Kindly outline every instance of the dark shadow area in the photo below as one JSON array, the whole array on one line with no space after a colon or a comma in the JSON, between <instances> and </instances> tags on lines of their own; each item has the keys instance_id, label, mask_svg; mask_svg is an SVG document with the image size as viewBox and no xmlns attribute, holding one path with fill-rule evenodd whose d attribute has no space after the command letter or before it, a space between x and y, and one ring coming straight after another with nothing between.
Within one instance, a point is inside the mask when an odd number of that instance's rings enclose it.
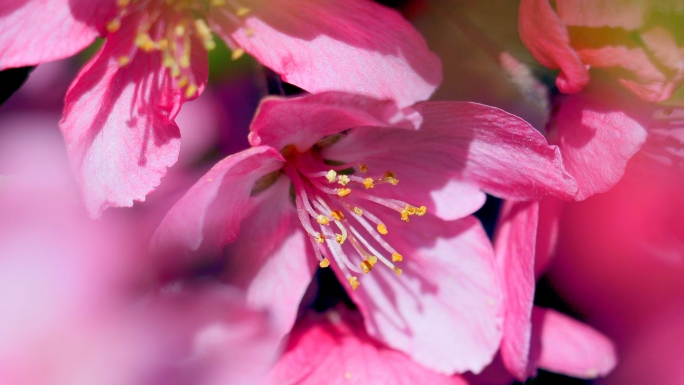
<instances>
[{"instance_id":1,"label":"dark shadow area","mask_svg":"<svg viewBox=\"0 0 684 385\"><path fill-rule=\"evenodd\" d=\"M19 68L13 68L2 71L0 71L0 106L11 97L24 83L28 79L29 73L36 67L21 67Z\"/></svg>"}]
</instances>

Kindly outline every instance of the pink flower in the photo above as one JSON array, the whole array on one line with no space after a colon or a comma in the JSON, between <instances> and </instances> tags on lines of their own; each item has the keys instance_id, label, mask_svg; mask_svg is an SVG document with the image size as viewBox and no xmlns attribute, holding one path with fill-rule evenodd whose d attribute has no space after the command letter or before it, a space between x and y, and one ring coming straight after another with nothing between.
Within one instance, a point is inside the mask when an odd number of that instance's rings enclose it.
<instances>
[{"instance_id":1,"label":"pink flower","mask_svg":"<svg viewBox=\"0 0 684 385\"><path fill-rule=\"evenodd\" d=\"M62 128L76 175L84 193L87 208L96 217L109 206L131 206L134 200L141 200L158 185L167 168L177 160L180 142L179 130L174 120L182 104L201 94L207 79L206 50L214 48L212 30L233 49L234 58L247 51L293 84L311 92L339 90L393 99L403 106L428 98L441 80L441 64L417 32L395 12L369 1L277 0L240 2L236 1L130 0L105 1L25 0L4 2L0 7L0 21L3 25L1 69L35 64L70 56L88 46L98 36L108 37L103 47L81 71L67 92Z\"/></svg>"},{"instance_id":2,"label":"pink flower","mask_svg":"<svg viewBox=\"0 0 684 385\"><path fill-rule=\"evenodd\" d=\"M574 200L582 200L594 194L607 191L622 177L627 163L632 156L637 153L646 140L647 130L654 108L651 103L646 103L630 94L626 93L615 84L606 79L595 77L590 85L581 92L567 96L559 95L556 100L556 108L547 125L547 137L550 144L557 144L561 151L564 168L577 180L578 190Z\"/></svg>"},{"instance_id":3,"label":"pink flower","mask_svg":"<svg viewBox=\"0 0 684 385\"><path fill-rule=\"evenodd\" d=\"M520 5L519 29L523 41L537 60L549 68L562 70L555 82L562 93L577 93L589 83L589 68L604 71L644 101L657 102L667 99L684 82L684 46L679 35L679 28L684 20L678 4L654 0L643 0L632 2L622 0L590 1L583 0L555 2L554 8L548 0L523 0Z\"/></svg>"},{"instance_id":4,"label":"pink flower","mask_svg":"<svg viewBox=\"0 0 684 385\"><path fill-rule=\"evenodd\" d=\"M167 215L156 232L156 247L169 254L182 253L181 264L202 256L225 255L226 281L244 288L254 306L272 306L285 335L295 320L296 310L316 266L331 266L351 294L363 314L369 334L427 366L444 373L481 370L490 360L500 341L500 290L491 246L479 222L469 215L484 203L483 188L496 195L518 199L535 199L550 193L568 197L574 195L575 182L562 172L558 149L548 146L542 136L523 120L494 108L466 102L418 103L409 122L392 103L336 92L283 100L274 98L264 100L251 127L250 142L255 147L224 159L198 181Z\"/></svg>"},{"instance_id":5,"label":"pink flower","mask_svg":"<svg viewBox=\"0 0 684 385\"><path fill-rule=\"evenodd\" d=\"M682 335L684 281L684 224L681 220L684 210L684 145L684 111L680 108L662 108L657 111L653 122L649 127L649 136L641 151L630 160L623 178L607 193L594 196L582 202L566 203L558 216L558 239L549 275L554 285L567 302L587 316L591 323L615 340L621 362L612 375L605 379L606 384L640 384L646 382L672 385L684 382L684 377L678 360L682 352L680 342Z\"/></svg>"},{"instance_id":6,"label":"pink flower","mask_svg":"<svg viewBox=\"0 0 684 385\"><path fill-rule=\"evenodd\" d=\"M294 385L335 384L391 384L402 385L417 384L450 385L467 385L467 382L458 376L450 377L430 371L414 362L406 355L381 345L372 339L364 330L363 321L358 313L342 309L321 314L310 313L297 323L290 336L284 353L272 370L265 384L290 384Z\"/></svg>"},{"instance_id":7,"label":"pink flower","mask_svg":"<svg viewBox=\"0 0 684 385\"><path fill-rule=\"evenodd\" d=\"M539 221L539 202L513 202L509 201L504 203L497 229L495 243L497 266L502 277L504 292L504 307L503 336L500 351L501 362L496 364L506 368L505 372L497 368L489 368L484 378L493 375L499 378L513 377L520 381L524 381L529 377L535 375L538 368L580 378L594 378L598 376L604 376L614 368L616 361L614 348L610 340L592 328L553 310L533 307L535 284L535 257L544 254L544 243L537 240L537 233Z\"/></svg>"}]
</instances>

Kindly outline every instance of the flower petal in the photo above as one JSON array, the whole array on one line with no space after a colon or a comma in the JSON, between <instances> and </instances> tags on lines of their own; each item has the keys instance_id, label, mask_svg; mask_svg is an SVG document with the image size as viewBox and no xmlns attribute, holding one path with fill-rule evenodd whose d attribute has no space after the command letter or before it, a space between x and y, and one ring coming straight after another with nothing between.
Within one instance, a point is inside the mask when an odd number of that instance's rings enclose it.
<instances>
[{"instance_id":1,"label":"flower petal","mask_svg":"<svg viewBox=\"0 0 684 385\"><path fill-rule=\"evenodd\" d=\"M538 357L538 367L547 370L579 378L594 378L608 374L615 366L617 362L615 347L609 339L591 327L553 310L534 307L533 312L533 337L531 359L536 360Z\"/></svg>"},{"instance_id":2,"label":"flower petal","mask_svg":"<svg viewBox=\"0 0 684 385\"><path fill-rule=\"evenodd\" d=\"M316 259L307 252L309 245L297 217L289 195L290 182L278 172L284 161L281 155L271 147L263 146L249 149L224 159L198 181L170 211L160 225L154 237L153 246L160 255L167 259L172 255L172 265L200 264L204 262L215 263L218 256L222 256L222 281L246 290L248 303L252 306L271 310L280 337L288 333L295 319L299 303L312 277Z\"/></svg>"},{"instance_id":3,"label":"flower petal","mask_svg":"<svg viewBox=\"0 0 684 385\"><path fill-rule=\"evenodd\" d=\"M328 91L342 91L369 96L380 99L393 99L402 107L427 99L441 82L441 64L437 56L430 51L421 35L395 11L369 1L352 0L340 1L310 0L274 0L255 5L242 26L236 30L225 28L233 22L214 17L218 24L217 31L228 41L234 41L266 66L281 74L284 80L313 93Z\"/></svg>"},{"instance_id":4,"label":"flower petal","mask_svg":"<svg viewBox=\"0 0 684 385\"><path fill-rule=\"evenodd\" d=\"M613 86L604 86L593 85L590 89L579 94L569 96L561 104L557 117L557 141L562 153L564 166L577 181L579 189L575 199L582 200L593 194L607 191L622 177L627 161L639 150L646 139L646 129L652 113L652 106L643 102Z\"/></svg>"},{"instance_id":5,"label":"flower petal","mask_svg":"<svg viewBox=\"0 0 684 385\"><path fill-rule=\"evenodd\" d=\"M338 385L384 384L405 385L421 384L442 385L468 385L460 376L448 377L431 371L419 365L400 352L387 348L372 340L364 330L362 321L357 314L341 309L338 311L331 311L323 315L309 314L294 328L285 352L270 374L269 383L280 384L315 385L321 384Z\"/></svg>"},{"instance_id":6,"label":"flower petal","mask_svg":"<svg viewBox=\"0 0 684 385\"><path fill-rule=\"evenodd\" d=\"M397 276L394 271L378 264L371 273L360 278L361 288L350 293L364 315L369 334L390 346L407 354L417 362L429 368L448 375L468 371L479 372L491 361L499 346L502 333L500 315L502 300L494 264L493 250L479 222L473 217L446 222L428 214L414 220L420 223L420 232L400 228L409 225L398 221L386 221L390 231L386 240L406 257L399 265L404 274Z\"/></svg>"},{"instance_id":7,"label":"flower petal","mask_svg":"<svg viewBox=\"0 0 684 385\"><path fill-rule=\"evenodd\" d=\"M268 145L280 150L287 145L292 144L301 152L308 150L317 142L326 136L336 134L349 128L359 126L387 126L396 125L404 127L412 127L412 123L408 121L392 101L380 101L362 96L336 92L325 93L292 98L271 97L263 100L251 126L250 141L251 146Z\"/></svg>"},{"instance_id":8,"label":"flower petal","mask_svg":"<svg viewBox=\"0 0 684 385\"><path fill-rule=\"evenodd\" d=\"M29 66L60 59L74 55L92 43L98 35L109 17L113 16L114 2L83 0L42 0L38 1L20 0L10 0L0 3L0 23L3 27L3 31L0 37L0 46L2 46L2 55L0 55L0 70L13 67Z\"/></svg>"},{"instance_id":9,"label":"flower petal","mask_svg":"<svg viewBox=\"0 0 684 385\"><path fill-rule=\"evenodd\" d=\"M350 162L365 162L371 172L390 170L396 173L400 183L385 190L387 196L426 206L428 210L447 220L455 219L476 210L482 202L483 196L477 189L508 199L519 200L537 199L549 193L566 198L574 196L576 189L574 180L564 172L559 149L547 144L543 136L522 119L495 108L468 102L425 102L415 106L422 116L422 124L419 130L397 130L392 128L358 127L350 131L346 137L323 151L324 158ZM439 198L448 196L439 190L454 188L456 182L465 194L452 196L445 200Z\"/></svg>"},{"instance_id":10,"label":"flower petal","mask_svg":"<svg viewBox=\"0 0 684 385\"><path fill-rule=\"evenodd\" d=\"M516 202L506 201L501 211L500 218L494 243L497 261L497 266L503 279L505 299L504 333L501 345L501 358L506 367L517 380L524 381L534 373L534 368L529 367L529 351L532 325L531 320L535 288L534 262L537 227L539 216L539 201L529 202Z\"/></svg>"},{"instance_id":11,"label":"flower petal","mask_svg":"<svg viewBox=\"0 0 684 385\"><path fill-rule=\"evenodd\" d=\"M279 170L285 162L282 156L271 147L263 146L246 150L228 157L219 162L193 186L174 206L162 221L155 233L153 243L154 248L162 252L177 250L183 253L194 253L201 249L215 254L224 244L235 241L239 232L240 225L250 210L262 200L250 199L252 191L261 189L256 183L270 173Z\"/></svg>"},{"instance_id":12,"label":"flower petal","mask_svg":"<svg viewBox=\"0 0 684 385\"><path fill-rule=\"evenodd\" d=\"M580 91L589 83L589 73L575 51L570 45L570 38L566 27L550 5L549 0L522 0L519 9L519 28L521 39L535 58L543 65L552 69L560 69L561 71L556 80L556 84L562 93L575 93Z\"/></svg>"},{"instance_id":13,"label":"flower petal","mask_svg":"<svg viewBox=\"0 0 684 385\"><path fill-rule=\"evenodd\" d=\"M113 206L132 206L134 200L142 201L159 183L167 168L176 162L180 144L180 132L174 121L184 98L168 71L161 66L161 55L157 52L147 53L140 51L132 57L128 56L135 34L135 20L129 20L122 29L108 38L102 50L84 67L67 92L64 114L60 126L66 139L72 165L85 197L86 206L92 215L97 217L107 208ZM129 57L130 62L123 66L119 65L119 59L124 56ZM198 63L197 68L202 69L202 63Z\"/></svg>"}]
</instances>

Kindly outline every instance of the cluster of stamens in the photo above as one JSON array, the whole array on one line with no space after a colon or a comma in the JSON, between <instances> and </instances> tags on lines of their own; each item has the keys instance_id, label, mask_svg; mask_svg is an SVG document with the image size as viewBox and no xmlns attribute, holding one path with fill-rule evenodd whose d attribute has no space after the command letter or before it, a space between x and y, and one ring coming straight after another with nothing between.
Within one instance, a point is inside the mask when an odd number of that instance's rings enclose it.
<instances>
[{"instance_id":1,"label":"cluster of stamens","mask_svg":"<svg viewBox=\"0 0 684 385\"><path fill-rule=\"evenodd\" d=\"M128 53L117 58L118 63L121 67L128 65L139 50L148 53L156 51L161 53L163 66L168 69L180 88L185 90L185 98L191 98L198 90L198 82L191 69L191 40L194 35L201 41L206 50L212 50L217 46L211 31L234 26L243 26L245 17L251 12L250 8L243 6L235 0L117 0L118 14L105 25L109 33L117 32L128 15L139 14L139 19L133 43ZM234 41L225 41L232 51L231 58L235 61L245 53ZM252 30L247 29L248 36Z\"/></svg>"},{"instance_id":2,"label":"cluster of stamens","mask_svg":"<svg viewBox=\"0 0 684 385\"><path fill-rule=\"evenodd\" d=\"M417 207L396 199L384 198L371 194L368 190L382 184L397 185L399 181L395 173L387 170L383 175L369 176L359 176L370 172L364 163L349 163L330 166L311 152L304 153L288 148L285 152L290 161L283 170L293 183L295 195L295 202L300 222L309 236L321 268L330 267L331 261L324 254L323 248L326 244L329 253L346 277L353 289L357 289L360 284L357 274L369 274L378 262L393 270L399 276L403 271L395 264L403 260L403 256L382 237L388 234L388 228L374 213L360 205L364 202L372 202L397 212L403 221L408 222L412 215L423 216L426 212L426 206ZM354 264L344 248L353 250L354 259L360 258L360 262Z\"/></svg>"}]
</instances>

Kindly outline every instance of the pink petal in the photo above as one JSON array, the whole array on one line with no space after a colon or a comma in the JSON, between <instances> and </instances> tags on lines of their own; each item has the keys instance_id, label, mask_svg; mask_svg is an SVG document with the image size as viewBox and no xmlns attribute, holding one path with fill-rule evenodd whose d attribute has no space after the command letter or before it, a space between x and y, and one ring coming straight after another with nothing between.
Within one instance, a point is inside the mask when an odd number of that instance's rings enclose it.
<instances>
[{"instance_id":1,"label":"pink petal","mask_svg":"<svg viewBox=\"0 0 684 385\"><path fill-rule=\"evenodd\" d=\"M0 23L3 27L0 42L2 53L0 57L0 70L11 67L29 66L60 59L74 55L92 43L99 34L108 18L113 16L114 2L108 1L76 0L71 1L61 0L5 0L0 3Z\"/></svg>"},{"instance_id":2,"label":"pink petal","mask_svg":"<svg viewBox=\"0 0 684 385\"><path fill-rule=\"evenodd\" d=\"M522 0L519 9L519 29L521 38L534 57L543 65L552 69L560 69L561 71L556 80L556 84L562 93L575 93L581 91L589 81L589 73L575 51L570 45L570 38L566 27L552 8L548 0Z\"/></svg>"},{"instance_id":3,"label":"pink petal","mask_svg":"<svg viewBox=\"0 0 684 385\"><path fill-rule=\"evenodd\" d=\"M240 233L236 241L226 245L223 249L223 254L227 261L226 272L223 277L223 281L245 289L249 306L268 309L274 321L276 333L281 337L289 333L295 321L301 300L312 279L318 262L313 254L307 234L303 231L290 197L290 181L282 176L269 190L264 192L262 200L245 218L240 225Z\"/></svg>"},{"instance_id":4,"label":"pink petal","mask_svg":"<svg viewBox=\"0 0 684 385\"><path fill-rule=\"evenodd\" d=\"M398 130L390 128L360 127L351 130L347 136L323 151L324 158L350 162L359 161L367 164L371 173L392 170L401 182L395 187L386 190L388 196L405 200L417 205L424 205L432 212L444 219L460 218L479 208L485 198L477 190L482 189L494 195L516 200L537 199L549 193L568 198L574 195L576 188L574 180L564 172L559 149L548 145L544 137L525 121L496 108L468 102L428 102L415 105L423 120L419 130ZM446 188L463 194L449 196L439 191Z\"/></svg>"},{"instance_id":5,"label":"pink petal","mask_svg":"<svg viewBox=\"0 0 684 385\"><path fill-rule=\"evenodd\" d=\"M164 219L155 233L153 245L157 252L167 258L173 256L172 264L186 265L199 262L207 256L214 261L217 255L223 256L224 268L223 281L246 290L249 305L271 310L280 336L286 335L294 321L299 303L310 282L316 260L308 254L308 241L299 223L289 195L289 180L278 173L284 162L280 154L272 148L264 146L249 149L224 159L198 181L170 211Z\"/></svg>"},{"instance_id":6,"label":"pink petal","mask_svg":"<svg viewBox=\"0 0 684 385\"><path fill-rule=\"evenodd\" d=\"M328 91L342 91L369 96L380 99L393 99L402 107L427 99L441 82L441 64L437 56L430 52L422 36L395 11L368 1L281 0L264 2L262 7L255 3L251 15L239 29L221 28L232 23L217 16L213 19L219 23L217 29L226 41L234 41L266 66L281 74L284 80L313 93Z\"/></svg>"},{"instance_id":7,"label":"pink petal","mask_svg":"<svg viewBox=\"0 0 684 385\"><path fill-rule=\"evenodd\" d=\"M268 185L262 182L256 187L257 181L269 174L278 171L284 163L282 156L272 148L263 146L246 150L228 157L219 162L192 187L174 206L162 221L155 234L153 243L158 250L167 251L178 250L194 252L202 247L215 252L223 245L236 240L241 223L247 215L261 200L250 198L253 190L257 191Z\"/></svg>"},{"instance_id":8,"label":"pink petal","mask_svg":"<svg viewBox=\"0 0 684 385\"><path fill-rule=\"evenodd\" d=\"M301 152L308 150L317 142L326 136L336 134L349 128L359 126L390 126L394 124L406 127L411 126L392 101L380 101L362 96L335 92L328 92L320 94L310 95L294 98L285 98L271 97L263 100L252 123L249 137L251 146L267 145L280 150L291 143Z\"/></svg>"},{"instance_id":9,"label":"pink petal","mask_svg":"<svg viewBox=\"0 0 684 385\"><path fill-rule=\"evenodd\" d=\"M501 345L501 356L504 364L514 377L523 382L533 373L534 369L529 367L529 355L531 331L532 327L531 321L535 287L534 262L537 227L539 216L539 202L516 202L506 201L503 206L495 239L495 248L497 260L497 265L504 282L505 306L504 333Z\"/></svg>"},{"instance_id":10,"label":"pink petal","mask_svg":"<svg viewBox=\"0 0 684 385\"><path fill-rule=\"evenodd\" d=\"M113 206L132 206L134 200L142 201L160 182L168 167L175 163L178 155L180 140L179 130L174 120L184 99L169 73L161 64L161 56L158 52L146 53L139 51L125 67L118 65L118 58L128 55L135 33L135 20L130 20L115 34L108 38L102 50L84 67L67 92L64 115L60 125L66 139L74 171L83 191L86 206L93 216L99 216L104 209ZM199 75L206 64L206 58L204 63L193 63Z\"/></svg>"},{"instance_id":11,"label":"pink petal","mask_svg":"<svg viewBox=\"0 0 684 385\"><path fill-rule=\"evenodd\" d=\"M561 151L566 169L577 181L579 189L575 199L582 200L593 194L607 191L621 178L628 160L640 149L646 138L646 127L650 119L652 107L616 88L606 85L605 87L593 86L585 92L567 97L561 104L557 117L557 141Z\"/></svg>"},{"instance_id":12,"label":"pink petal","mask_svg":"<svg viewBox=\"0 0 684 385\"><path fill-rule=\"evenodd\" d=\"M538 359L538 367L547 370L579 378L594 378L608 374L615 367L617 359L614 346L608 338L589 326L553 310L535 307L533 311L533 328L532 359Z\"/></svg>"},{"instance_id":13,"label":"pink petal","mask_svg":"<svg viewBox=\"0 0 684 385\"><path fill-rule=\"evenodd\" d=\"M544 273L552 261L555 254L559 235L559 225L562 212L565 205L565 202L553 197L549 197L542 199L539 203L539 222L536 246L535 247L535 258L534 265L535 275L538 279Z\"/></svg>"},{"instance_id":14,"label":"pink petal","mask_svg":"<svg viewBox=\"0 0 684 385\"><path fill-rule=\"evenodd\" d=\"M367 275L360 277L361 288L350 293L364 315L368 333L389 346L405 353L418 363L444 374L462 373L469 370L477 373L490 363L499 346L502 333L500 316L502 300L494 264L493 250L479 222L472 217L446 222L427 214L415 220L420 227L410 231L402 226L411 226L398 220L386 221L389 232L386 238L405 258L398 266L404 271L401 276L379 264Z\"/></svg>"},{"instance_id":15,"label":"pink petal","mask_svg":"<svg viewBox=\"0 0 684 385\"><path fill-rule=\"evenodd\" d=\"M403 354L383 346L372 340L364 330L362 321L357 314L341 309L339 312L331 311L323 315L310 314L299 323L293 331L284 353L270 374L269 383L280 384L315 385L321 384L332 385L390 384L397 385L429 384L434 385L468 385L461 377L449 377L435 373L419 365Z\"/></svg>"}]
</instances>

